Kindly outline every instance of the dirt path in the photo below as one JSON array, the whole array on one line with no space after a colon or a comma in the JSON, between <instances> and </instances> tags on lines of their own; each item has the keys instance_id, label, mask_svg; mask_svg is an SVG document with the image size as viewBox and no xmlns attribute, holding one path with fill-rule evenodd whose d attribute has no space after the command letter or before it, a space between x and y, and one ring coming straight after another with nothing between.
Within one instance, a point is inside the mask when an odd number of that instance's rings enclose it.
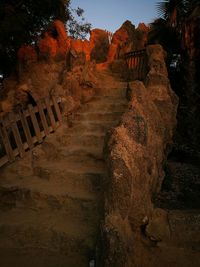
<instances>
[{"instance_id":1,"label":"dirt path","mask_svg":"<svg viewBox=\"0 0 200 267\"><path fill-rule=\"evenodd\" d=\"M67 127L67 122L54 134L47 138L43 144L37 147L31 152L27 153L26 158L18 160L14 163L4 167L0 171L0 267L84 267L89 266L89 262L98 257L98 247L100 228L100 223L103 213L102 181L106 178L106 167L103 155L104 138L108 129L116 125L127 104L125 97L126 83L118 81L106 72L100 74L101 86L99 95L83 106L71 120L71 127Z\"/></svg>"}]
</instances>

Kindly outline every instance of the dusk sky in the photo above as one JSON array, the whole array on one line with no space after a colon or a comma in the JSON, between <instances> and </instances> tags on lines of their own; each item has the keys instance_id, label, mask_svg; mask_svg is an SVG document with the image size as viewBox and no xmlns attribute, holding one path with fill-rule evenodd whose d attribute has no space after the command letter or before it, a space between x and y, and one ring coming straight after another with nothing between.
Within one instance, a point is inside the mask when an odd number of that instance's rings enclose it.
<instances>
[{"instance_id":1,"label":"dusk sky","mask_svg":"<svg viewBox=\"0 0 200 267\"><path fill-rule=\"evenodd\" d=\"M159 0L95 0L97 1L91 0L72 0L72 7L75 8L80 7L84 9L85 13L84 18L85 16L86 20L92 24L92 28L99 28L108 30L114 32L120 27L125 20L130 20L136 27L139 22L143 22L148 23L152 22L156 17L156 3Z\"/></svg>"}]
</instances>

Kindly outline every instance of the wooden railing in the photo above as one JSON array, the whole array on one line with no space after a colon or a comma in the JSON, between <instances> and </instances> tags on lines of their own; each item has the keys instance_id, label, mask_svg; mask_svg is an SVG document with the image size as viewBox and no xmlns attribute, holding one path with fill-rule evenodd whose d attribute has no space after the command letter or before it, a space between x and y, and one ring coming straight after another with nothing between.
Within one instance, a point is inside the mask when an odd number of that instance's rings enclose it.
<instances>
[{"instance_id":1,"label":"wooden railing","mask_svg":"<svg viewBox=\"0 0 200 267\"><path fill-rule=\"evenodd\" d=\"M130 52L125 54L124 57L126 61L129 71L129 80L144 80L147 74L148 69L147 66L147 60L146 49L142 49L144 50L139 50Z\"/></svg>"},{"instance_id":2,"label":"wooden railing","mask_svg":"<svg viewBox=\"0 0 200 267\"><path fill-rule=\"evenodd\" d=\"M62 123L62 117L60 108L60 104L61 100L53 96L51 99L48 97L43 100L38 101L36 107L29 104L27 110L22 110L16 113L12 112L1 118L0 119L0 167L4 165L9 162L13 162L17 156L23 157L26 150L31 149L38 143L42 142L44 137L49 135L51 132L55 131L58 126Z\"/></svg>"}]
</instances>

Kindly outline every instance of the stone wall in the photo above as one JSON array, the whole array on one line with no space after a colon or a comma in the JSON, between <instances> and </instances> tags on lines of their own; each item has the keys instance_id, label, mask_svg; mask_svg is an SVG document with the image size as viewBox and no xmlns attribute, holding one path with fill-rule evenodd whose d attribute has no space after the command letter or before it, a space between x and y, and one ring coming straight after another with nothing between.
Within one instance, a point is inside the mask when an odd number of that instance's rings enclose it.
<instances>
[{"instance_id":1,"label":"stone wall","mask_svg":"<svg viewBox=\"0 0 200 267\"><path fill-rule=\"evenodd\" d=\"M106 186L105 204L104 241L106 245L105 250L105 266L122 267L145 266L153 266L148 263L152 256L151 249L152 244L144 236L143 230L152 214L154 209L152 202L152 196L160 190L164 176L163 165L166 159L172 140L173 132L176 125L176 113L178 101L176 96L171 89L167 74L165 63L165 53L160 45L147 46L148 63L150 70L146 79L145 84L139 81L130 82L129 99L130 97L129 107L121 119L120 125L109 132L105 148L109 172L109 179L105 182Z\"/></svg>"}]
</instances>

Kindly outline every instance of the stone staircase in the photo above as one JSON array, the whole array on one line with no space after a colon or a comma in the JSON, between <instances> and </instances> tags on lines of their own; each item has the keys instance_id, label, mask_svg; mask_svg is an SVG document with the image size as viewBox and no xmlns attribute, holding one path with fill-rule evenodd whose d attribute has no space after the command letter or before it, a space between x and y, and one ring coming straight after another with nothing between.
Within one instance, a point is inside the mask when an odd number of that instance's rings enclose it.
<instances>
[{"instance_id":1,"label":"stone staircase","mask_svg":"<svg viewBox=\"0 0 200 267\"><path fill-rule=\"evenodd\" d=\"M10 165L3 167L0 172L0 267L84 267L91 266L93 259L98 263L100 235L100 225L103 214L103 180L106 179L107 172L103 154L104 138L107 131L112 127L117 125L121 115L127 106L127 102L125 98L126 84L118 80L105 71L99 74L101 83L98 96L80 108L70 121L70 129L68 120L57 132L50 136L39 146L32 151L27 153L25 159L20 159Z\"/></svg>"}]
</instances>

